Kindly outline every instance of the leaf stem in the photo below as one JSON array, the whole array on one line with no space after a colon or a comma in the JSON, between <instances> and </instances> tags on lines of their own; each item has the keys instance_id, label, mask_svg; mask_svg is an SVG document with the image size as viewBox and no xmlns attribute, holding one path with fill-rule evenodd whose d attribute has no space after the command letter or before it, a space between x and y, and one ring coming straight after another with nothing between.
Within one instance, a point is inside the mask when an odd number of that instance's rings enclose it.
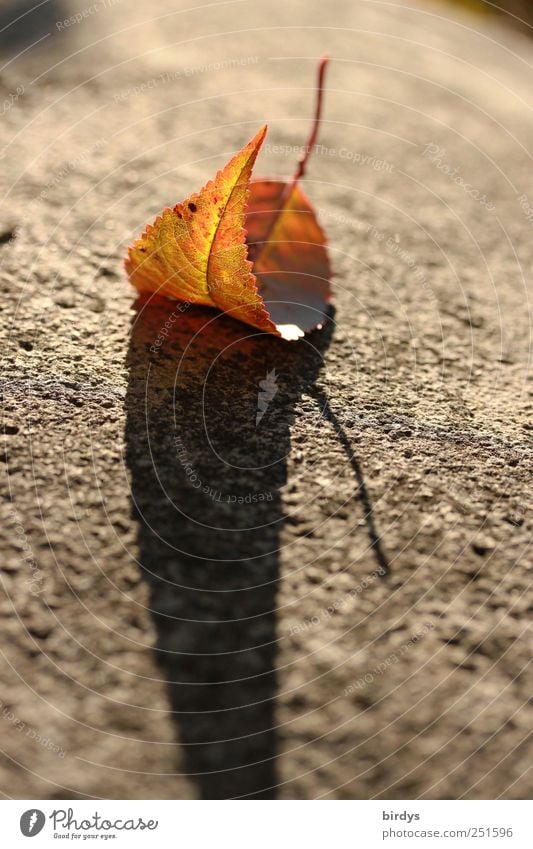
<instances>
[{"instance_id":1,"label":"leaf stem","mask_svg":"<svg viewBox=\"0 0 533 849\"><path fill-rule=\"evenodd\" d=\"M286 184L281 196L280 200L278 216L285 206L293 191L298 181L304 176L306 165L316 141L320 124L322 108L323 94L324 89L323 86L326 67L329 61L329 56L323 56L319 63L318 69L315 113L310 134L305 147L305 150L298 161L297 169L292 180Z\"/></svg>"},{"instance_id":2,"label":"leaf stem","mask_svg":"<svg viewBox=\"0 0 533 849\"><path fill-rule=\"evenodd\" d=\"M329 56L323 56L318 65L317 88L315 113L311 130L304 152L298 161L297 169L291 181L285 183L284 188L280 196L276 213L270 222L267 233L264 236L260 247L253 259L255 263L259 256L267 244L274 228L290 197L297 183L304 174L306 165L317 138L321 118L324 84L325 69L329 61Z\"/></svg>"},{"instance_id":3,"label":"leaf stem","mask_svg":"<svg viewBox=\"0 0 533 849\"><path fill-rule=\"evenodd\" d=\"M326 67L329 61L329 56L324 56L320 61L318 69L317 88L315 113L311 131L306 146L305 151L299 159L297 169L293 179L293 186L305 173L305 169L308 159L316 141L320 124L322 108L324 85L323 87Z\"/></svg>"}]
</instances>

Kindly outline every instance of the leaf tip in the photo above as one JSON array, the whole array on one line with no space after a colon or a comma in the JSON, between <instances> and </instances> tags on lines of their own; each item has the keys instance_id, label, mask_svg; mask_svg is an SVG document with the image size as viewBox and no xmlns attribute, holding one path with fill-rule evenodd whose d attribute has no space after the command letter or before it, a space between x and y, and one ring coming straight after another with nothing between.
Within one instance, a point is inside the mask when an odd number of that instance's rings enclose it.
<instances>
[{"instance_id":1,"label":"leaf tip","mask_svg":"<svg viewBox=\"0 0 533 849\"><path fill-rule=\"evenodd\" d=\"M254 141L257 143L258 147L262 145L262 141L263 142L268 130L268 125L264 124L260 129L256 135Z\"/></svg>"}]
</instances>

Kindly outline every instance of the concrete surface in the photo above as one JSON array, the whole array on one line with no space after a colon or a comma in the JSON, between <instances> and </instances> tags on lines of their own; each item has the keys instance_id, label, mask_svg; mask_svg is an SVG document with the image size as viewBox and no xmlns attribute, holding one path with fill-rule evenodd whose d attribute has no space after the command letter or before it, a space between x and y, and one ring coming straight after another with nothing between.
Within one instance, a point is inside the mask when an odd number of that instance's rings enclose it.
<instances>
[{"instance_id":1,"label":"concrete surface","mask_svg":"<svg viewBox=\"0 0 533 849\"><path fill-rule=\"evenodd\" d=\"M5 797L62 798L274 797L283 798L524 798L531 793L528 699L531 445L530 289L533 236L532 115L533 43L521 35L438 6L349 0L196 4L160 0L156 4L110 3L65 26L68 17L90 6L56 1L18 21L11 40L2 32L2 197L0 261L5 451L0 530L2 546L1 789ZM176 304L137 302L120 266L127 244L157 212L199 188L266 120L271 128L256 174L288 177L309 128L316 59L326 51L331 57L323 129L304 184L328 233L335 274L335 313L327 329L291 346L199 308L175 314ZM259 383L275 368L277 390L257 428Z\"/></svg>"}]
</instances>

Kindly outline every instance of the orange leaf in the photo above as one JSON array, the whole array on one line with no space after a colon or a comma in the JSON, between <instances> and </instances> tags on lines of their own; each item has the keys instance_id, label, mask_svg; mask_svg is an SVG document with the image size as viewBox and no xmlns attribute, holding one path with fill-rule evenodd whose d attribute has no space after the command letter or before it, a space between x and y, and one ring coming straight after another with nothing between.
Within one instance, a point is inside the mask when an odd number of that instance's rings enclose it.
<instances>
[{"instance_id":1,"label":"orange leaf","mask_svg":"<svg viewBox=\"0 0 533 849\"><path fill-rule=\"evenodd\" d=\"M131 281L139 291L148 291L193 303L217 307L231 313L236 318L268 332L279 334L269 317L257 290L255 277L251 272L251 264L246 257L244 214L249 180L252 168L266 132L264 126L251 141L197 194L172 209L167 208L129 249L126 268Z\"/></svg>"},{"instance_id":2,"label":"orange leaf","mask_svg":"<svg viewBox=\"0 0 533 849\"><path fill-rule=\"evenodd\" d=\"M253 166L266 133L266 126L199 192L171 209L167 208L129 249L125 265L132 284L138 289L193 303L219 308L233 317L261 330L293 341L312 329L321 326L330 297L330 271L324 236L311 205L296 181L302 174L318 128L323 74L326 60L322 61L319 73L319 95L314 127L296 176L290 184L277 181L250 181Z\"/></svg>"}]
</instances>

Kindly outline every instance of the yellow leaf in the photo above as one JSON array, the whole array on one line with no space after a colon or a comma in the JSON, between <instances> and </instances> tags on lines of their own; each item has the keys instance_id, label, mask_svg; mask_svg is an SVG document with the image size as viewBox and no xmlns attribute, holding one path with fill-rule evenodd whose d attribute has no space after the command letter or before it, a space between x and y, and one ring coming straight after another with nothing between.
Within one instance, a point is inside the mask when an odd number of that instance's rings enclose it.
<instances>
[{"instance_id":1,"label":"yellow leaf","mask_svg":"<svg viewBox=\"0 0 533 849\"><path fill-rule=\"evenodd\" d=\"M280 336L280 332L270 318L257 289L256 279L251 270L252 264L248 261L244 226L249 182L253 166L266 133L266 125L254 137L201 191L171 209L167 208L130 248L126 262L126 269L131 281L139 291L147 291L190 302L219 308L236 318L262 330Z\"/></svg>"}]
</instances>

